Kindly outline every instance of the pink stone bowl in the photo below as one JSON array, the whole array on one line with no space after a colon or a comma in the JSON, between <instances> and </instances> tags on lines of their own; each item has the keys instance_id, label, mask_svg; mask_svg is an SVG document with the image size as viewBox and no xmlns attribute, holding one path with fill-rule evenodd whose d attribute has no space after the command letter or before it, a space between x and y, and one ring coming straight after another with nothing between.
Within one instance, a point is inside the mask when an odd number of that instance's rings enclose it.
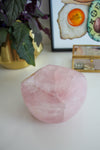
<instances>
[{"instance_id":1,"label":"pink stone bowl","mask_svg":"<svg viewBox=\"0 0 100 150\"><path fill-rule=\"evenodd\" d=\"M59 66L53 65L48 65L40 69L32 75L23 81L21 85L21 89L23 98L25 103L32 115L38 119L39 120L46 123L60 123L66 121L71 118L74 114L76 114L83 104L86 97L87 89L87 83L86 79L83 74L74 70Z\"/></svg>"}]
</instances>

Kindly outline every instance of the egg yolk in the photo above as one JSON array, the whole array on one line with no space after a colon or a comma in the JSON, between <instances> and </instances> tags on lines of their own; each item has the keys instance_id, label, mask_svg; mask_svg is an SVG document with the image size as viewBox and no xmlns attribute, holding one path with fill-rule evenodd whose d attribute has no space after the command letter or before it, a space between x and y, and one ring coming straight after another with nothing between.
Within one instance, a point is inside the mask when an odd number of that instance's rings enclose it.
<instances>
[{"instance_id":1,"label":"egg yolk","mask_svg":"<svg viewBox=\"0 0 100 150\"><path fill-rule=\"evenodd\" d=\"M84 12L80 9L77 8L72 10L68 13L67 19L69 24L73 26L78 26L82 24L84 22L85 16Z\"/></svg>"}]
</instances>

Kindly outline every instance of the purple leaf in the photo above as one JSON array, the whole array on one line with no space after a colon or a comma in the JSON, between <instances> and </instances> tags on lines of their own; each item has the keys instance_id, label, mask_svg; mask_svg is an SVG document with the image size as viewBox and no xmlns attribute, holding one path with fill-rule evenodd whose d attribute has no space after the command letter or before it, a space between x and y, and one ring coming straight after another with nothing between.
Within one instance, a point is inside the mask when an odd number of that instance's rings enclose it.
<instances>
[{"instance_id":1,"label":"purple leaf","mask_svg":"<svg viewBox=\"0 0 100 150\"><path fill-rule=\"evenodd\" d=\"M34 5L31 3L27 4L25 7L25 11L26 11L31 14L34 14L35 8L36 10L36 5Z\"/></svg>"},{"instance_id":2,"label":"purple leaf","mask_svg":"<svg viewBox=\"0 0 100 150\"><path fill-rule=\"evenodd\" d=\"M50 29L49 29L45 27L43 27L45 26L41 24L37 18L36 22L37 21L39 29L41 30L46 34L47 34L50 39L51 39L51 36Z\"/></svg>"}]
</instances>

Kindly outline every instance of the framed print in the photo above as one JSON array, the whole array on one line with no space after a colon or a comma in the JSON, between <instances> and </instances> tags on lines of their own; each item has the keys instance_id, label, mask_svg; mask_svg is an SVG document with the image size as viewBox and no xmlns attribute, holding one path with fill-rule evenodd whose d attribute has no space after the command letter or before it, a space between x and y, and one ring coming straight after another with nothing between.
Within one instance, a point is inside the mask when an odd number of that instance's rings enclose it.
<instances>
[{"instance_id":1,"label":"framed print","mask_svg":"<svg viewBox=\"0 0 100 150\"><path fill-rule=\"evenodd\" d=\"M71 51L73 47L73 45L100 45L100 1L98 0L92 1L94 0L85 0L85 4L84 2L78 2L83 0L50 0L50 16L51 24L52 42L52 50L55 51ZM99 31L95 31L97 30L94 28L98 28ZM98 39L95 37L96 35L98 38ZM92 4L92 5L89 4L93 3ZM94 5L96 6L93 6Z\"/></svg>"}]
</instances>

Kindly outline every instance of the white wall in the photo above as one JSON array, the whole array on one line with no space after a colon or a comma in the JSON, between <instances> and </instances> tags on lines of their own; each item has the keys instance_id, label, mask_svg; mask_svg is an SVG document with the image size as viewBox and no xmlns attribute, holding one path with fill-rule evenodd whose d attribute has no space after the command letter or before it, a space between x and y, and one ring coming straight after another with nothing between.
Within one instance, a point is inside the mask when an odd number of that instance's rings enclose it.
<instances>
[{"instance_id":1,"label":"white wall","mask_svg":"<svg viewBox=\"0 0 100 150\"><path fill-rule=\"evenodd\" d=\"M47 14L49 14L49 0L42 0L41 8L42 12L43 12ZM43 37L43 43L46 44L50 44L50 41L47 35L45 35L42 31ZM50 28L50 19L46 20L43 20L42 22L46 27Z\"/></svg>"},{"instance_id":2,"label":"white wall","mask_svg":"<svg viewBox=\"0 0 100 150\"><path fill-rule=\"evenodd\" d=\"M49 0L42 0L41 9L42 10L44 11L42 12L49 13Z\"/></svg>"}]
</instances>

